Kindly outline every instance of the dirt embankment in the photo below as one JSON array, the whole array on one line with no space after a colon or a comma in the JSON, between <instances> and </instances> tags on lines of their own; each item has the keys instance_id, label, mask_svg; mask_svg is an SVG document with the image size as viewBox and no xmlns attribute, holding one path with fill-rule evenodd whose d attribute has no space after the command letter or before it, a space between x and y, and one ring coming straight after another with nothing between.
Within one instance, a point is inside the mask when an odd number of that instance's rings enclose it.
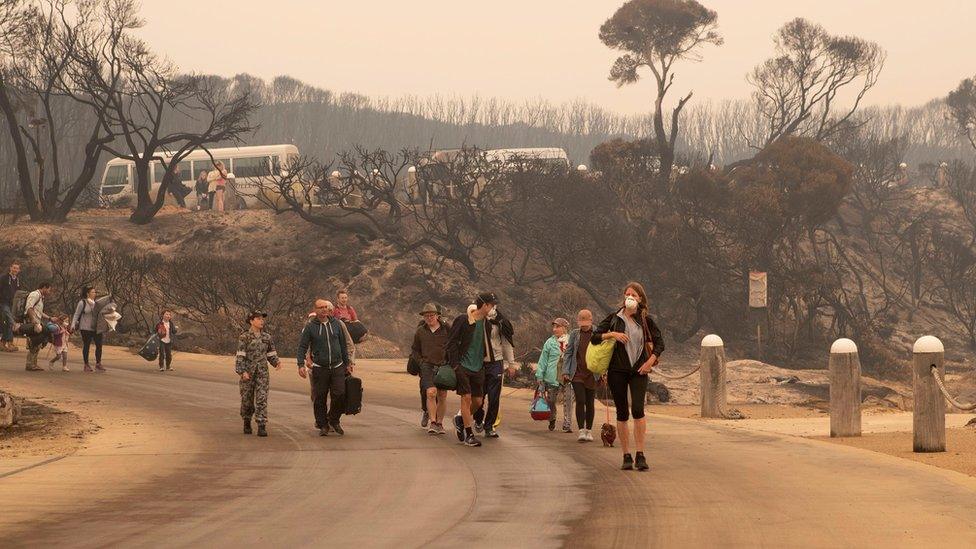
<instances>
[{"instance_id":1,"label":"dirt embankment","mask_svg":"<svg viewBox=\"0 0 976 549\"><path fill-rule=\"evenodd\" d=\"M21 414L18 422L10 427L0 429L0 459L20 458L34 456L57 456L71 454L81 448L87 436L101 428L76 413L62 410L53 405L57 404L51 399L39 396L28 399L18 398L21 406Z\"/></svg>"}]
</instances>

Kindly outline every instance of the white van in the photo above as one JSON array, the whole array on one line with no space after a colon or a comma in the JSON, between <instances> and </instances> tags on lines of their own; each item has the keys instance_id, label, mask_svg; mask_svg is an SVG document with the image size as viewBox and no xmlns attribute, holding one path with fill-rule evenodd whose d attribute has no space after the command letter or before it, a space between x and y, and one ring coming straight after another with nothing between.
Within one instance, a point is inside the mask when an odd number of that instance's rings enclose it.
<instances>
[{"instance_id":1,"label":"white van","mask_svg":"<svg viewBox=\"0 0 976 549\"><path fill-rule=\"evenodd\" d=\"M232 148L209 149L214 160L222 161L227 171L235 176L232 189L228 189L228 207L239 209L261 207L265 204L257 197L263 192L266 196L271 194L263 190L262 183L274 173L278 174L282 167L292 164L299 157L299 149L289 144ZM115 157L107 163L101 180L100 193L103 203L112 204L128 200L135 201L136 181L133 161ZM194 208L197 204L197 196L194 189L199 172L214 170L213 162L205 150L197 149L178 164L181 183L192 191L186 196L187 207ZM164 174L163 164L154 161L150 167L151 195L155 197ZM175 202L169 194L166 198L166 204Z\"/></svg>"}]
</instances>

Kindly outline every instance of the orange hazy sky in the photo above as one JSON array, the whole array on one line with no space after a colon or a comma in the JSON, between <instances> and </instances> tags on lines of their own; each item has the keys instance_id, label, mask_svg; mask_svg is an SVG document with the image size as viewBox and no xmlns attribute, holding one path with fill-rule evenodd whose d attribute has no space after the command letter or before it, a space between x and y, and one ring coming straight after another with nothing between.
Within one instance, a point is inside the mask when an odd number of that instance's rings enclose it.
<instances>
[{"instance_id":1,"label":"orange hazy sky","mask_svg":"<svg viewBox=\"0 0 976 549\"><path fill-rule=\"evenodd\" d=\"M622 4L622 0L463 0L353 1L273 0L143 0L142 13L148 24L139 33L183 70L231 76L243 72L266 78L284 74L336 91L352 91L372 95L435 94L496 96L514 100L544 98L557 103L583 98L623 114L647 111L652 90L647 81L620 90L607 80L608 69L616 55L598 40L598 27ZM674 92L694 90L697 100L745 99L751 93L743 75L772 54L772 34L785 22L800 15L823 25L834 34L854 34L878 42L888 53L887 67L867 103L916 105L945 94L963 78L975 74L971 23L976 20L976 0L929 0L925 2L894 0L704 0L703 4L718 12L724 46L703 48L703 62L679 65Z\"/></svg>"}]
</instances>

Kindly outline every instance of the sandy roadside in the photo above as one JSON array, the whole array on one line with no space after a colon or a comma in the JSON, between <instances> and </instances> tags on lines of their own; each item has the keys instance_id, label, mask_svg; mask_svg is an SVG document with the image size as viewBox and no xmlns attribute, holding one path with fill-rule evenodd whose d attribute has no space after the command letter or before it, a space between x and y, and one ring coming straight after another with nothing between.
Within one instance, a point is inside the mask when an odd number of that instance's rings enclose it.
<instances>
[{"instance_id":1,"label":"sandy roadside","mask_svg":"<svg viewBox=\"0 0 976 549\"><path fill-rule=\"evenodd\" d=\"M46 405L56 406L61 413L48 427L26 433L22 440L5 439L0 470L5 498L30 503L0 517L0 530L10 524L49 520L51 510L81 507L121 495L134 488L171 474L185 464L181 457L164 462L147 458L175 445L190 453L202 447L201 441L162 411L133 406L132 400L113 396L102 388L113 382L110 374L85 374L73 365L72 372L51 371L24 372L25 351L15 353L0 353L0 363L11 370L4 378L0 388L20 397ZM39 487L56 485L66 475L79 480L70 487L39 491ZM113 466L93 468L89 465L94 458ZM106 358L115 352L106 350Z\"/></svg>"},{"instance_id":2,"label":"sandy roadside","mask_svg":"<svg viewBox=\"0 0 976 549\"><path fill-rule=\"evenodd\" d=\"M14 394L21 402L21 416L19 422L15 425L0 431L0 461L7 463L18 458L43 457L70 455L82 448L87 436L99 429L97 425L77 413L57 408L60 404L49 398L42 398L36 401L23 399L18 395Z\"/></svg>"},{"instance_id":3,"label":"sandy roadside","mask_svg":"<svg viewBox=\"0 0 976 549\"><path fill-rule=\"evenodd\" d=\"M976 430L969 428L948 428L946 432L946 452L936 453L916 453L912 451L913 433L909 431L864 434L860 437L844 438L810 437L832 443L877 452L959 472L976 477Z\"/></svg>"}]
</instances>

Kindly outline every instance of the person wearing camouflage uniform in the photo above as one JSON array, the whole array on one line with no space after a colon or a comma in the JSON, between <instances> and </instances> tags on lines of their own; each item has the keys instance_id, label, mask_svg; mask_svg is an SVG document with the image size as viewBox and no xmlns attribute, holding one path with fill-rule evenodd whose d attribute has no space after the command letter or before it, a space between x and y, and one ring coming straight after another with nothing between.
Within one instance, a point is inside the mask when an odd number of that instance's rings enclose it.
<instances>
[{"instance_id":1,"label":"person wearing camouflage uniform","mask_svg":"<svg viewBox=\"0 0 976 549\"><path fill-rule=\"evenodd\" d=\"M236 360L235 372L240 376L241 414L244 423L243 434L252 434L251 419L254 415L258 428L258 436L266 437L267 405L270 379L268 365L280 370L280 363L276 349L270 335L263 330L267 313L253 310L246 318L250 328L240 336Z\"/></svg>"}]
</instances>

